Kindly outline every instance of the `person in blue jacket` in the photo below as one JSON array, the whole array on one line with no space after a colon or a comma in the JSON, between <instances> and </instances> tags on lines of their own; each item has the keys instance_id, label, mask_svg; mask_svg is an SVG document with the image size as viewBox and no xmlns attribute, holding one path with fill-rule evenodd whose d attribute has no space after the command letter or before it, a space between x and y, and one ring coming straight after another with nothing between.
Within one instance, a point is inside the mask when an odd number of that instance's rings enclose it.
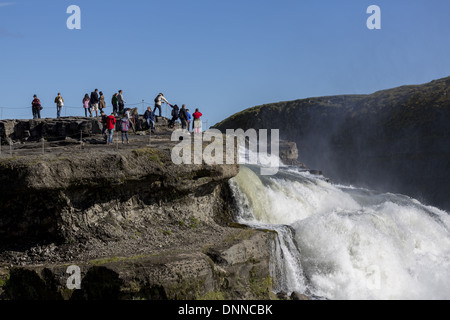
<instances>
[{"instance_id":1,"label":"person in blue jacket","mask_svg":"<svg viewBox=\"0 0 450 320\"><path fill-rule=\"evenodd\" d=\"M192 116L189 111L189 109L186 109L187 115L188 116L187 123L187 131L190 132L190 124L192 120Z\"/></svg>"}]
</instances>

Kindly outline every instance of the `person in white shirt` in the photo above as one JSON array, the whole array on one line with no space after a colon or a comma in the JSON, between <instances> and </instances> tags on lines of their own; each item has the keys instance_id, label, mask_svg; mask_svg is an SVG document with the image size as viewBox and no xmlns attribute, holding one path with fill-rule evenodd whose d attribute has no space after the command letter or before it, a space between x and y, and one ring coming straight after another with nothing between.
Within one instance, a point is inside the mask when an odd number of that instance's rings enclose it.
<instances>
[{"instance_id":1,"label":"person in white shirt","mask_svg":"<svg viewBox=\"0 0 450 320\"><path fill-rule=\"evenodd\" d=\"M161 106L163 102L163 101L168 104L170 105L170 104L164 96L163 93L159 93L157 97L155 99L155 106L154 111L156 116L156 109L159 109L159 117L162 117L162 111Z\"/></svg>"},{"instance_id":2,"label":"person in white shirt","mask_svg":"<svg viewBox=\"0 0 450 320\"><path fill-rule=\"evenodd\" d=\"M61 116L61 110L64 105L64 100L59 92L56 98L55 97L55 101L57 108L57 118L60 118Z\"/></svg>"}]
</instances>

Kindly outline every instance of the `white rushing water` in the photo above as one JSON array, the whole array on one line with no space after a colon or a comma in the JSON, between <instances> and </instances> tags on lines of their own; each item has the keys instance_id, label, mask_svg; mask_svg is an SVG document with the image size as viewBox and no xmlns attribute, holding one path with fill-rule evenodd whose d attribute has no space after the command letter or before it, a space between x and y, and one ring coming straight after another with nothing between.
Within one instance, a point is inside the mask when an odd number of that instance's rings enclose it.
<instances>
[{"instance_id":1,"label":"white rushing water","mask_svg":"<svg viewBox=\"0 0 450 320\"><path fill-rule=\"evenodd\" d=\"M276 289L290 293L296 291L325 299L450 299L450 221L449 214L436 208L424 205L409 197L387 193L383 194L368 190L332 184L322 177L293 168L284 167L274 176L260 176L258 166L242 165L240 174L230 181L237 204L239 222L258 227L274 229L279 235L272 253L271 273L276 283Z\"/></svg>"}]
</instances>

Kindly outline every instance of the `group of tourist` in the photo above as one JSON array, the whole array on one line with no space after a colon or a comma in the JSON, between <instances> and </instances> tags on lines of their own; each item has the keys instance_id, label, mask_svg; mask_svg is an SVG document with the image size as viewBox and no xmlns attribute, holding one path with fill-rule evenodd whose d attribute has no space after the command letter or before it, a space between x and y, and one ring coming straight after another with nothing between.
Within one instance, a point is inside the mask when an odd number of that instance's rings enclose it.
<instances>
[{"instance_id":1,"label":"group of tourist","mask_svg":"<svg viewBox=\"0 0 450 320\"><path fill-rule=\"evenodd\" d=\"M181 122L181 126L183 131L190 132L191 128L191 122L192 124L192 129L194 133L200 133L202 128L202 123L201 118L202 114L199 110L198 107L192 115L191 114L184 104L183 104L181 109L176 105L173 106L169 104L172 108L172 118L169 122L169 127L173 128L175 126L175 122L179 119Z\"/></svg>"},{"instance_id":2,"label":"group of tourist","mask_svg":"<svg viewBox=\"0 0 450 320\"><path fill-rule=\"evenodd\" d=\"M104 93L96 89L90 94L86 94L82 101L85 112L85 117L93 117L95 112L95 117L101 116L103 127L102 133L107 144L113 144L113 135L117 125L116 117L119 116L119 129L122 133L122 143L129 143L128 133L131 128L136 134L136 121L139 116L137 108L133 109L125 108L126 102L123 95L123 91L121 90L114 94L111 100L113 111L108 117L105 112L106 106ZM173 105L164 97L163 93L159 93L154 101L155 104L154 109L148 107L143 116L153 134L155 131L155 122L158 122L158 117L155 110L159 110L159 117L162 117L162 103L168 104L172 109L171 118L169 121L169 128L174 128L177 120L181 120L181 127L184 132L191 132L191 123L193 133L201 133L202 127L201 114L198 107L192 115L183 103L181 110L177 104ZM37 95L34 95L32 105L33 119L41 119L40 112L43 108ZM65 101L59 92L54 101L57 108L57 118L61 118L61 111Z\"/></svg>"},{"instance_id":3,"label":"group of tourist","mask_svg":"<svg viewBox=\"0 0 450 320\"><path fill-rule=\"evenodd\" d=\"M100 114L106 108L106 104L105 99L103 92L102 92L97 89L95 89L90 95L88 94L85 95L82 102L83 103L83 107L85 111L86 118L89 111L89 117L92 117L94 112L97 118L100 111ZM124 99L122 90L119 90L118 93L114 93L111 102L113 107L113 111L117 114L123 114L125 106L126 101Z\"/></svg>"},{"instance_id":4,"label":"group of tourist","mask_svg":"<svg viewBox=\"0 0 450 320\"><path fill-rule=\"evenodd\" d=\"M133 109L126 108L121 116L119 124L119 129L122 134L122 143L125 143L125 138L128 145L129 139L128 133L131 128L136 135L136 123L139 116L137 108ZM112 112L108 117L102 109L101 114L103 127L102 134L107 144L112 144L114 132L117 128L116 113ZM152 133L154 133L154 123L149 123L147 120ZM108 131L109 137L107 134Z\"/></svg>"}]
</instances>

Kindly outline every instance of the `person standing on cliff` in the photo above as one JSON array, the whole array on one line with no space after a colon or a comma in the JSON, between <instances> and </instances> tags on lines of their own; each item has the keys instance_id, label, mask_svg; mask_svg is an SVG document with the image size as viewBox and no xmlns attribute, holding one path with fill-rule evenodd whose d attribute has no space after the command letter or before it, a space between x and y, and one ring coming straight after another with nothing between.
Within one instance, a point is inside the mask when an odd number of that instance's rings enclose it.
<instances>
[{"instance_id":1,"label":"person standing on cliff","mask_svg":"<svg viewBox=\"0 0 450 320\"><path fill-rule=\"evenodd\" d=\"M40 101L37 97L37 95L34 95L33 98L32 105L33 119L39 119L41 118L40 111L43 109Z\"/></svg>"},{"instance_id":2,"label":"person standing on cliff","mask_svg":"<svg viewBox=\"0 0 450 320\"><path fill-rule=\"evenodd\" d=\"M56 98L54 102L56 103L57 111L57 118L59 119L61 116L61 110L64 105L64 100L61 95L61 93L58 93Z\"/></svg>"},{"instance_id":3,"label":"person standing on cliff","mask_svg":"<svg viewBox=\"0 0 450 320\"><path fill-rule=\"evenodd\" d=\"M113 108L113 112L117 114L118 112L118 93L114 93L114 94L111 101Z\"/></svg>"},{"instance_id":4,"label":"person standing on cliff","mask_svg":"<svg viewBox=\"0 0 450 320\"><path fill-rule=\"evenodd\" d=\"M179 113L179 117L181 122L183 133L186 129L187 125L188 117L186 109L186 106L183 104L181 109Z\"/></svg>"},{"instance_id":5,"label":"person standing on cliff","mask_svg":"<svg viewBox=\"0 0 450 320\"><path fill-rule=\"evenodd\" d=\"M105 99L103 92L98 93L100 94L99 101L99 105L100 115L102 111L106 108L106 104Z\"/></svg>"},{"instance_id":6,"label":"person standing on cliff","mask_svg":"<svg viewBox=\"0 0 450 320\"><path fill-rule=\"evenodd\" d=\"M194 121L194 133L201 133L202 129L202 121L201 119L202 113L200 113L198 107L193 115Z\"/></svg>"},{"instance_id":7,"label":"person standing on cliff","mask_svg":"<svg viewBox=\"0 0 450 320\"><path fill-rule=\"evenodd\" d=\"M94 111L95 111L98 117L99 98L98 91L98 89L95 89L95 91L91 93L90 102L90 107L91 107L90 112L90 116L91 118Z\"/></svg>"},{"instance_id":8,"label":"person standing on cliff","mask_svg":"<svg viewBox=\"0 0 450 320\"><path fill-rule=\"evenodd\" d=\"M137 108L136 108L132 110L130 108L126 108L124 111L124 117L126 117L129 121L129 127L130 125L132 129L135 134L137 134L135 127L136 125L136 120Z\"/></svg>"},{"instance_id":9,"label":"person standing on cliff","mask_svg":"<svg viewBox=\"0 0 450 320\"><path fill-rule=\"evenodd\" d=\"M170 104L164 96L163 93L159 93L157 97L156 97L154 101L155 101L155 106L154 111L156 115L156 109L159 109L159 117L162 117L162 109L161 107L163 102L167 103L169 106ZM157 122L157 117L156 120Z\"/></svg>"},{"instance_id":10,"label":"person standing on cliff","mask_svg":"<svg viewBox=\"0 0 450 320\"><path fill-rule=\"evenodd\" d=\"M191 128L192 116L189 111L189 109L186 109L187 117L188 117L187 124L187 132L190 133Z\"/></svg>"},{"instance_id":11,"label":"person standing on cliff","mask_svg":"<svg viewBox=\"0 0 450 320\"><path fill-rule=\"evenodd\" d=\"M120 121L120 127L122 138L122 144L124 144L124 135L125 135L127 142L128 145L129 143L129 141L128 132L130 128L130 121L127 115L123 115L122 119Z\"/></svg>"},{"instance_id":12,"label":"person standing on cliff","mask_svg":"<svg viewBox=\"0 0 450 320\"><path fill-rule=\"evenodd\" d=\"M86 118L89 110L89 114L90 112L90 99L88 94L86 93L82 101L84 110L85 110L85 116Z\"/></svg>"},{"instance_id":13,"label":"person standing on cliff","mask_svg":"<svg viewBox=\"0 0 450 320\"><path fill-rule=\"evenodd\" d=\"M117 95L118 100L119 114L120 115L122 115L123 114L126 101L124 99L123 95L123 91L121 90L118 91L118 97Z\"/></svg>"},{"instance_id":14,"label":"person standing on cliff","mask_svg":"<svg viewBox=\"0 0 450 320\"><path fill-rule=\"evenodd\" d=\"M109 135L108 144L112 144L113 143L113 139L114 131L116 126L116 122L115 113L112 113L111 115L107 117L106 121L108 132L109 130Z\"/></svg>"},{"instance_id":15,"label":"person standing on cliff","mask_svg":"<svg viewBox=\"0 0 450 320\"><path fill-rule=\"evenodd\" d=\"M102 135L106 143L108 142L108 138L106 133L107 129L107 117L104 111L102 111L100 112L101 118L101 122L103 127L102 128Z\"/></svg>"}]
</instances>

